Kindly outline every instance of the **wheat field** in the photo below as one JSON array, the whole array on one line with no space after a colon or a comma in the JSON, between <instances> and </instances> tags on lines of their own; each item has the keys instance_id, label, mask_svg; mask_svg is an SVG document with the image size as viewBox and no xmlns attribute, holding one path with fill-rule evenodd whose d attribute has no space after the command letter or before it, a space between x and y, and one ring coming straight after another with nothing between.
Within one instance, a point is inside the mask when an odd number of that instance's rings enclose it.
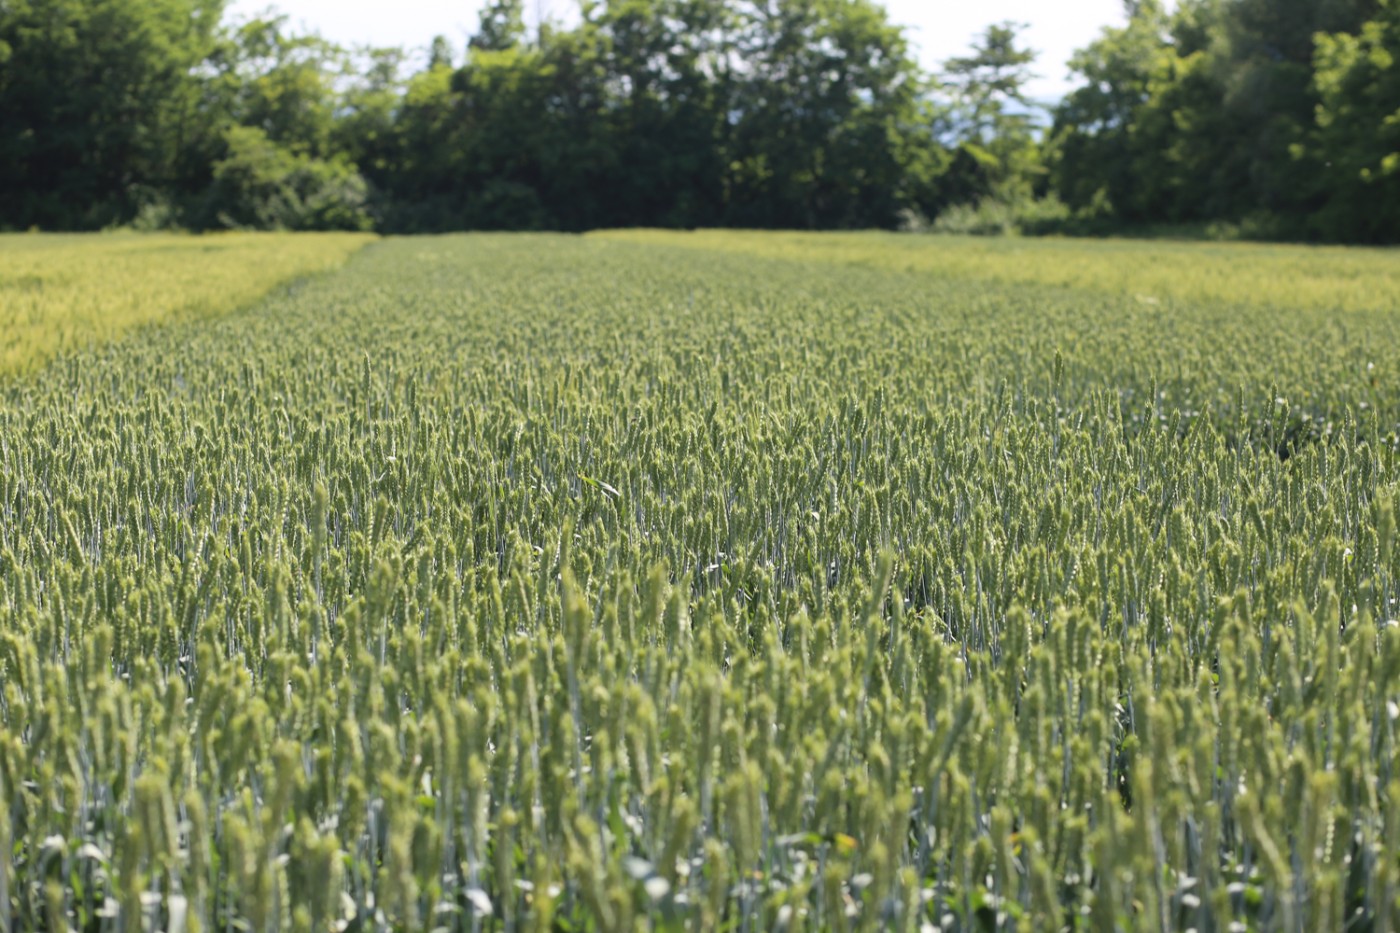
<instances>
[{"instance_id":1,"label":"wheat field","mask_svg":"<svg viewBox=\"0 0 1400 933\"><path fill-rule=\"evenodd\" d=\"M131 310L146 326L51 339L45 302L22 306L19 345L57 354L0 384L0 931L123 930L1393 929L1400 895L1400 658L1396 473L1400 344L1393 257L1381 252L954 238L633 232L591 236L483 235L379 240L335 270L247 301L189 239L160 266L169 307L219 307L198 316ZM352 241L290 238L273 251L302 272L338 261ZM60 267L108 261L101 248L74 238ZM4 238L5 276L42 262Z\"/></svg>"}]
</instances>

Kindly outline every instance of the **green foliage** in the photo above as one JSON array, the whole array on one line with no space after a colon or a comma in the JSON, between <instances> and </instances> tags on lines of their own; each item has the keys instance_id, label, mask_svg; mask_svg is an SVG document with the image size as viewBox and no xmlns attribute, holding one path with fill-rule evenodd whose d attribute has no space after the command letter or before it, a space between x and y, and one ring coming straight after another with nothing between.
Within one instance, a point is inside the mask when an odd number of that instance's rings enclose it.
<instances>
[{"instance_id":1,"label":"green foliage","mask_svg":"<svg viewBox=\"0 0 1400 933\"><path fill-rule=\"evenodd\" d=\"M955 205L942 211L935 219L931 228L935 232L941 233L997 236L1051 232L1071 218L1070 208L1053 195L1043 199L1025 198L1011 201L988 197L974 204Z\"/></svg>"},{"instance_id":2,"label":"green foliage","mask_svg":"<svg viewBox=\"0 0 1400 933\"><path fill-rule=\"evenodd\" d=\"M806 0L773 6L765 3L735 4L739 12L737 37L728 41L746 69L729 74L735 90L725 110L736 115L726 133L726 222L743 227L819 228L892 226L902 205L900 194L910 147L895 144L926 118L918 101L923 85L902 30L891 24L885 10L870 0Z\"/></svg>"},{"instance_id":3,"label":"green foliage","mask_svg":"<svg viewBox=\"0 0 1400 933\"><path fill-rule=\"evenodd\" d=\"M238 126L226 132L228 155L213 166L213 183L206 208L208 225L231 229L288 230L297 231L322 230L368 231L373 223L366 209L367 185L349 164L338 160L328 161L293 152L275 143L260 129Z\"/></svg>"},{"instance_id":4,"label":"green foliage","mask_svg":"<svg viewBox=\"0 0 1400 933\"><path fill-rule=\"evenodd\" d=\"M201 87L194 71L212 47L223 0L6 0L0 12L0 229L26 229L34 225L93 228L129 221L140 207L143 188L169 188L179 180L187 130L199 106Z\"/></svg>"},{"instance_id":5,"label":"green foliage","mask_svg":"<svg viewBox=\"0 0 1400 933\"><path fill-rule=\"evenodd\" d=\"M1035 53L1018 45L1020 24L1005 22L992 26L973 43L972 54L945 62L943 87L949 101L936 112L939 136L953 150L943 173L937 178L938 220L946 229L972 233L1010 233L1016 227L1014 214L1035 204L1035 188L1044 173L1036 123L1038 107L1024 94Z\"/></svg>"},{"instance_id":6,"label":"green foliage","mask_svg":"<svg viewBox=\"0 0 1400 933\"><path fill-rule=\"evenodd\" d=\"M398 123L402 155L382 174L369 176L389 195L391 227L414 229L650 226L737 225L763 227L894 226L899 210L925 201L938 160L920 98L923 86L902 32L869 0L806 0L770 10L767 5L696 0L613 0L585 6L583 20L574 30L544 30L534 43L521 40L518 6L489 7L466 64L453 73L442 67L413 78Z\"/></svg>"},{"instance_id":7,"label":"green foliage","mask_svg":"<svg viewBox=\"0 0 1400 933\"><path fill-rule=\"evenodd\" d=\"M345 49L314 35L296 34L281 15L224 21L224 0L8 0L0 15L0 229L199 228L218 223L214 202L233 223L357 227L367 214L384 231L587 229L622 227L897 228L908 218L937 218L960 229L1046 226L1025 212L1064 203L1075 215L1057 231L1224 227L1278 237L1387 242L1400 238L1400 209L1394 208L1394 0L1179 0L1125 0L1126 24L1106 30L1068 63L1079 84L1053 108L1026 96L1036 59L1013 22L992 24L935 76L919 68L906 34L876 0L590 0L567 25L551 20L527 29L523 0L495 0L482 6L477 30L463 50L436 36L419 71L405 49ZM323 199L243 170L230 182L230 139L275 177L292 171L277 154L295 158ZM243 129L258 131L274 149L257 149Z\"/></svg>"},{"instance_id":8,"label":"green foliage","mask_svg":"<svg viewBox=\"0 0 1400 933\"><path fill-rule=\"evenodd\" d=\"M1395 625L1399 328L1391 257L1380 252L875 236L633 234L627 237L402 238L375 244L342 272L215 321L147 329L0 390L0 920L14 929L433 929L985 929L993 926L1295 930L1394 927L1400 878L1400 628ZM1346 269L1332 301L1312 279Z\"/></svg>"},{"instance_id":9,"label":"green foliage","mask_svg":"<svg viewBox=\"0 0 1400 933\"><path fill-rule=\"evenodd\" d=\"M1011 145L1028 140L1031 136L1033 103L1025 96L1024 86L1032 77L1031 69L1035 53L1018 45L1018 35L1024 24L1006 22L990 26L975 40L968 56L950 59L944 65L944 86L950 92L949 131L958 138L987 149L1002 144Z\"/></svg>"},{"instance_id":10,"label":"green foliage","mask_svg":"<svg viewBox=\"0 0 1400 933\"><path fill-rule=\"evenodd\" d=\"M1366 23L1359 34L1323 34L1317 38L1315 80L1319 102L1317 107L1316 160L1322 162L1320 189L1326 194L1316 222L1328 237L1394 242L1400 235L1400 155L1400 5L1393 0L1382 0L1382 11L1376 20Z\"/></svg>"},{"instance_id":11,"label":"green foliage","mask_svg":"<svg viewBox=\"0 0 1400 933\"><path fill-rule=\"evenodd\" d=\"M1156 0L1132 4L1127 27L1107 30L1070 62L1084 82L1058 106L1048 150L1054 188L1076 211L1135 224L1223 221L1282 235L1360 241L1394 240L1400 211L1383 180L1383 162L1396 145L1389 123L1397 98L1386 49L1395 47L1386 18L1395 18L1391 0L1190 0L1168 15Z\"/></svg>"},{"instance_id":12,"label":"green foliage","mask_svg":"<svg viewBox=\"0 0 1400 933\"><path fill-rule=\"evenodd\" d=\"M569 28L546 25L527 37L519 1L488 4L460 68L445 41L435 41L427 69L405 77L401 50L346 51L317 37L291 34L282 16L226 24L214 35L215 5L201 43L182 46L181 91L124 114L123 133L169 140L158 168L135 164L130 153L99 146L79 155L82 137L46 132L22 133L11 154L14 201L0 222L78 227L138 221L142 226L215 224L306 226L296 202L309 196L282 181L292 174L322 174L340 202L358 203L351 174L360 172L373 187L374 212L383 227L396 230L505 229L723 225L826 227L894 226L902 209L930 209L945 160L932 134L926 87L902 32L873 0L804 0L780 5L716 0L612 0L584 5L581 21ZM0 7L0 43L22 38L23 63L80 54L23 25L31 2L80 8L69 0L25 0L17 14ZM121 196L92 209L92 175L49 177L30 138L51 142L50 165L93 164L121 179ZM25 98L26 88L58 77L41 69L0 102L62 125L101 107ZM137 46L123 49L136 76L173 66ZM101 0L133 23L114 30L139 31L135 0ZM359 224L353 206L346 216L310 220L312 226ZM175 113L166 98L184 102Z\"/></svg>"},{"instance_id":13,"label":"green foliage","mask_svg":"<svg viewBox=\"0 0 1400 933\"><path fill-rule=\"evenodd\" d=\"M1068 65L1082 82L1057 105L1048 146L1052 185L1066 203L1080 211L1115 209L1126 219L1139 219L1147 212L1141 194L1142 179L1139 174L1142 161L1153 154L1153 141L1145 136L1138 121L1143 108L1152 98L1160 72L1171 61L1166 39L1167 18L1159 2L1149 0L1136 6L1125 28L1105 29L1097 40L1074 54Z\"/></svg>"},{"instance_id":14,"label":"green foliage","mask_svg":"<svg viewBox=\"0 0 1400 933\"><path fill-rule=\"evenodd\" d=\"M470 43L470 48L488 51L504 51L520 44L526 35L522 0L488 0L479 15L479 26Z\"/></svg>"},{"instance_id":15,"label":"green foliage","mask_svg":"<svg viewBox=\"0 0 1400 933\"><path fill-rule=\"evenodd\" d=\"M332 141L340 99L333 84L346 65L343 50L315 36L290 35L285 17L250 20L225 35L209 61L215 72L210 78L211 90L220 96L214 109L237 124L259 130L272 141L296 153L325 159L332 154Z\"/></svg>"}]
</instances>

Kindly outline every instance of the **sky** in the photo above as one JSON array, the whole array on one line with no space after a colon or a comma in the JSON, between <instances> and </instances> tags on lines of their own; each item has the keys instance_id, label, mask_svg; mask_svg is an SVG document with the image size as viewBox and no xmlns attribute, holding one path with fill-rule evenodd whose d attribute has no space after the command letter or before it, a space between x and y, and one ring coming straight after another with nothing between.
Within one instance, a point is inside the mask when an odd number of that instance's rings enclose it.
<instances>
[{"instance_id":1,"label":"sky","mask_svg":"<svg viewBox=\"0 0 1400 933\"><path fill-rule=\"evenodd\" d=\"M1064 65L1073 51L1093 40L1104 26L1123 23L1123 0L1074 0L1070 3L1053 3L1042 0L886 0L892 20L906 27L924 65L932 69L944 60L964 53L975 36L989 24L1006 20L1027 24L1022 41L1040 54L1035 67L1039 77L1027 88L1033 100L1054 101L1071 88ZM311 30L344 45L388 45L425 48L436 34L443 34L460 50L475 28L480 0L393 0L389 3L361 0L232 0L228 7L236 17L249 17L272 7L289 16L294 25ZM574 0L527 0L527 9L561 17L576 8Z\"/></svg>"}]
</instances>

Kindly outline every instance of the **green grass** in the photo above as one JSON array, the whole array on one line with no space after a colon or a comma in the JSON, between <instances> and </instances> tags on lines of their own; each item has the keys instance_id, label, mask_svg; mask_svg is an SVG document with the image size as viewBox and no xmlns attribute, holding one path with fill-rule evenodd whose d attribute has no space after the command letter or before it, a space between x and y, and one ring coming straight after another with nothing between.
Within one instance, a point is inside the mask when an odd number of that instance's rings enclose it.
<instances>
[{"instance_id":1,"label":"green grass","mask_svg":"<svg viewBox=\"0 0 1400 933\"><path fill-rule=\"evenodd\" d=\"M0 801L0 928L25 929L494 929L1045 928L1341 929L1347 920L1393 928L1400 875L1400 644L1395 537L1400 330L1381 253L1170 246L1154 279L1151 243L979 244L933 237L616 234L388 239L358 253L342 271L217 319L145 328L0 389ZM1309 282L1342 282L1330 305ZM1131 256L1150 286L1122 271Z\"/></svg>"}]
</instances>

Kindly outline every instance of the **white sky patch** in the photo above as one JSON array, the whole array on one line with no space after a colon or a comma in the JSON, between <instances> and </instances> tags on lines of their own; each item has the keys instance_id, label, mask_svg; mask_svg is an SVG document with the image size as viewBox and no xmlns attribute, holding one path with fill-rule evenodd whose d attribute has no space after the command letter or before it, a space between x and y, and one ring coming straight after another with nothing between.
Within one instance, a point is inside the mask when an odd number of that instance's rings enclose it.
<instances>
[{"instance_id":1,"label":"white sky patch","mask_svg":"<svg viewBox=\"0 0 1400 933\"><path fill-rule=\"evenodd\" d=\"M1049 3L1044 0L988 0L970 4L962 0L887 0L886 5L894 21L906 27L925 67L935 70L942 61L965 53L974 37L991 23L1009 20L1028 25L1022 41L1040 54L1035 67L1038 77L1028 89L1033 99L1055 101L1072 87L1065 64L1072 52L1093 40L1104 26L1124 23L1123 0L1076 0L1072 3ZM344 45L374 45L425 49L436 34L445 35L459 55L476 27L480 0L394 0L390 3L349 0L232 0L228 8L235 17L250 17L273 7L288 15L297 28L311 30ZM545 15L566 21L577 13L574 0L527 0L526 7L532 20Z\"/></svg>"}]
</instances>

